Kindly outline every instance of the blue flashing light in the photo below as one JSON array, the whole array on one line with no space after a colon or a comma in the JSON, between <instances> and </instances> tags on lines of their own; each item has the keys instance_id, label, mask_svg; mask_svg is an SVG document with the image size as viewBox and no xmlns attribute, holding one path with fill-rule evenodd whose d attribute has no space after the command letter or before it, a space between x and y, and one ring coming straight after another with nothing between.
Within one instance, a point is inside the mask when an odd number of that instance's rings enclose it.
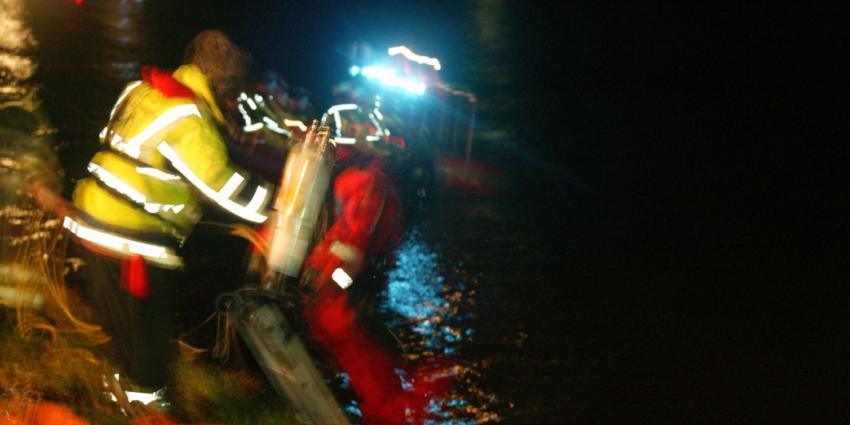
<instances>
[{"instance_id":1,"label":"blue flashing light","mask_svg":"<svg viewBox=\"0 0 850 425\"><path fill-rule=\"evenodd\" d=\"M349 68L349 72L352 77L356 76L361 72L361 68L358 66L354 65Z\"/></svg>"}]
</instances>

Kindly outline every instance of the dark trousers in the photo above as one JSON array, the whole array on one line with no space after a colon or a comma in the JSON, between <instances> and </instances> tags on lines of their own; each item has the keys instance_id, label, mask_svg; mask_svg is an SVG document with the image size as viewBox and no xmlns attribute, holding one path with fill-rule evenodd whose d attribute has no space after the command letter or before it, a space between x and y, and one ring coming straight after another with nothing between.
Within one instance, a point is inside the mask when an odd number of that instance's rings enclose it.
<instances>
[{"instance_id":1,"label":"dark trousers","mask_svg":"<svg viewBox=\"0 0 850 425\"><path fill-rule=\"evenodd\" d=\"M121 261L94 252L80 245L76 245L75 252L85 263L82 271L86 298L94 310L94 320L112 338L106 347L107 356L123 375L138 385L154 390L160 388L166 384L170 374L170 365L176 353L176 345L170 341L172 326L172 308L179 276L178 272L159 268L146 263L150 295L142 300L133 296L121 286Z\"/></svg>"}]
</instances>

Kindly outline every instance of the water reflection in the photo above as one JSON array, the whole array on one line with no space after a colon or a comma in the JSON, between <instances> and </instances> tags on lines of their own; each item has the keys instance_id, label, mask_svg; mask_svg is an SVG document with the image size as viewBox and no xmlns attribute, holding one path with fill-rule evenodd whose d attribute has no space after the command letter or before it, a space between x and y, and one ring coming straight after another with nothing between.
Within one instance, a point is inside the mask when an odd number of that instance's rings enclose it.
<instances>
[{"instance_id":1,"label":"water reflection","mask_svg":"<svg viewBox=\"0 0 850 425\"><path fill-rule=\"evenodd\" d=\"M36 66L33 60L26 54L36 46L36 41L28 27L24 22L24 12L22 0L0 0L0 104L19 100L26 94L27 90L23 85L35 72Z\"/></svg>"},{"instance_id":2,"label":"water reflection","mask_svg":"<svg viewBox=\"0 0 850 425\"><path fill-rule=\"evenodd\" d=\"M91 15L98 17L99 29L104 38L103 53L107 60L102 62L101 72L112 78L122 81L127 81L136 77L139 71L141 64L139 60L143 52L147 48L150 34L149 26L142 21L144 3L133 0L124 0L112 2L100 2L96 5L92 5Z\"/></svg>"},{"instance_id":3,"label":"water reflection","mask_svg":"<svg viewBox=\"0 0 850 425\"><path fill-rule=\"evenodd\" d=\"M436 419L427 421L428 425L475 424L501 420L495 408L497 397L480 387L480 366L462 356L463 350L471 347L475 337L475 286L478 282L463 270L462 266L452 266L449 259L440 257L437 250L427 241L421 228L413 228L396 252L396 266L388 272L387 288L381 295L380 311L390 316L389 325L397 332L408 360L421 362L436 358L449 358L454 365L457 388L444 400L432 400L430 411Z\"/></svg>"}]
</instances>

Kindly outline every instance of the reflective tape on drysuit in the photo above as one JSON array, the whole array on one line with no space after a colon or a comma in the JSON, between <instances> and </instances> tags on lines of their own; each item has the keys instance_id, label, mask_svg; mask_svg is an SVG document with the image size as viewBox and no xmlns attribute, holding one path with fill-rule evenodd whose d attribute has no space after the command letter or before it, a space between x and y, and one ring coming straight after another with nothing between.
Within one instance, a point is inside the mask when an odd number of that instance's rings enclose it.
<instances>
[{"instance_id":1,"label":"reflective tape on drysuit","mask_svg":"<svg viewBox=\"0 0 850 425\"><path fill-rule=\"evenodd\" d=\"M140 241L92 227L77 221L69 217L65 217L63 221L63 227L79 238L98 247L106 249L118 255L139 255L149 262L163 268L174 269L182 267L183 260L174 250L168 247L147 242Z\"/></svg>"}]
</instances>

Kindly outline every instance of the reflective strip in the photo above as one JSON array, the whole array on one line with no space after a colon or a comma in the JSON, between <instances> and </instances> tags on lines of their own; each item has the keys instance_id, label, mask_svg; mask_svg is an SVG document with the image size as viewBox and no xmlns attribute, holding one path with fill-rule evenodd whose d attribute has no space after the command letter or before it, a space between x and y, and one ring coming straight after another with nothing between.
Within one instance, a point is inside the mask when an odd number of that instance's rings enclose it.
<instances>
[{"instance_id":1,"label":"reflective strip","mask_svg":"<svg viewBox=\"0 0 850 425\"><path fill-rule=\"evenodd\" d=\"M300 120L296 120L284 119L284 125L290 127L295 127L299 128L299 130L307 132L307 128L305 124L301 121Z\"/></svg>"},{"instance_id":2,"label":"reflective strip","mask_svg":"<svg viewBox=\"0 0 850 425\"><path fill-rule=\"evenodd\" d=\"M341 131L341 118L339 114L340 111L349 110L355 110L359 107L355 104L340 104L330 107L325 115L332 114L334 118L335 124L335 134L336 138L340 138L342 136ZM353 144L353 142L349 143L341 142L337 142L344 144ZM325 118L323 115L323 122Z\"/></svg>"},{"instance_id":3,"label":"reflective strip","mask_svg":"<svg viewBox=\"0 0 850 425\"><path fill-rule=\"evenodd\" d=\"M328 109L327 113L335 113L339 111L346 110L353 110L358 108L359 107L355 104L340 104L332 106Z\"/></svg>"},{"instance_id":4,"label":"reflective strip","mask_svg":"<svg viewBox=\"0 0 850 425\"><path fill-rule=\"evenodd\" d=\"M266 116L261 119L265 122L268 129L277 133L286 135L287 137L291 137L292 133L285 129L280 127L274 120Z\"/></svg>"},{"instance_id":5,"label":"reflective strip","mask_svg":"<svg viewBox=\"0 0 850 425\"><path fill-rule=\"evenodd\" d=\"M341 289L346 289L353 284L353 279L341 268L336 268L333 272L331 276L334 282L338 284Z\"/></svg>"},{"instance_id":6,"label":"reflective strip","mask_svg":"<svg viewBox=\"0 0 850 425\"><path fill-rule=\"evenodd\" d=\"M265 187L259 186L256 191L253 197L246 206L245 208L252 211L257 211L264 206L264 202L268 193L268 191Z\"/></svg>"},{"instance_id":7,"label":"reflective strip","mask_svg":"<svg viewBox=\"0 0 850 425\"><path fill-rule=\"evenodd\" d=\"M194 115L195 116L201 117L200 111L195 104L186 104L173 107L164 112L160 115L142 131L128 141L120 150L138 160L142 144L166 127L172 124L182 118Z\"/></svg>"},{"instance_id":8,"label":"reflective strip","mask_svg":"<svg viewBox=\"0 0 850 425\"><path fill-rule=\"evenodd\" d=\"M244 177L237 173L234 173L221 189L218 191L218 195L229 199L232 195L240 186L245 180Z\"/></svg>"},{"instance_id":9,"label":"reflective strip","mask_svg":"<svg viewBox=\"0 0 850 425\"><path fill-rule=\"evenodd\" d=\"M252 132L257 131L263 128L263 124L258 122L253 124L247 125L243 127L243 131L248 132Z\"/></svg>"},{"instance_id":10,"label":"reflective strip","mask_svg":"<svg viewBox=\"0 0 850 425\"><path fill-rule=\"evenodd\" d=\"M150 167L137 167L136 172L156 178L163 181L168 181L181 180L180 176L179 176L164 172L156 168Z\"/></svg>"},{"instance_id":11,"label":"reflective strip","mask_svg":"<svg viewBox=\"0 0 850 425\"><path fill-rule=\"evenodd\" d=\"M330 252L345 263L354 264L361 264L364 260L364 255L362 251L353 245L346 244L338 240L334 240L329 247Z\"/></svg>"},{"instance_id":12,"label":"reflective strip","mask_svg":"<svg viewBox=\"0 0 850 425\"><path fill-rule=\"evenodd\" d=\"M164 142L159 144L157 149L163 156L169 160L173 167L206 196L228 211L246 220L257 223L263 223L268 217L257 212L265 205L266 197L268 191L260 187L257 188L257 192L247 206L240 205L205 184L180 158L176 151ZM255 201L257 197L261 197L259 201Z\"/></svg>"},{"instance_id":13,"label":"reflective strip","mask_svg":"<svg viewBox=\"0 0 850 425\"><path fill-rule=\"evenodd\" d=\"M178 213L183 210L184 204L164 204L148 202L145 196L113 174L104 168L94 163L89 163L87 170L110 188L129 198L133 201L142 206L145 211L154 214L158 214L162 212L172 211Z\"/></svg>"},{"instance_id":14,"label":"reflective strip","mask_svg":"<svg viewBox=\"0 0 850 425\"><path fill-rule=\"evenodd\" d=\"M337 137L333 139L336 144L351 145L357 144L356 143L356 139L354 138L345 137L345 138L341 137Z\"/></svg>"},{"instance_id":15,"label":"reflective strip","mask_svg":"<svg viewBox=\"0 0 850 425\"><path fill-rule=\"evenodd\" d=\"M126 88L120 95L113 107L110 113L110 121L114 115L118 108L126 97L128 95L143 82L139 80L133 82L129 84Z\"/></svg>"},{"instance_id":16,"label":"reflective strip","mask_svg":"<svg viewBox=\"0 0 850 425\"><path fill-rule=\"evenodd\" d=\"M62 226L78 237L99 246L110 250L120 254L134 254L143 256L146 260L163 267L174 269L182 266L182 259L176 255L174 251L166 247L130 239L89 227L77 222L69 217L65 217Z\"/></svg>"},{"instance_id":17,"label":"reflective strip","mask_svg":"<svg viewBox=\"0 0 850 425\"><path fill-rule=\"evenodd\" d=\"M114 147L118 150L123 151L123 139L119 134L115 133L114 132L112 139L111 141L110 139L110 145Z\"/></svg>"}]
</instances>

